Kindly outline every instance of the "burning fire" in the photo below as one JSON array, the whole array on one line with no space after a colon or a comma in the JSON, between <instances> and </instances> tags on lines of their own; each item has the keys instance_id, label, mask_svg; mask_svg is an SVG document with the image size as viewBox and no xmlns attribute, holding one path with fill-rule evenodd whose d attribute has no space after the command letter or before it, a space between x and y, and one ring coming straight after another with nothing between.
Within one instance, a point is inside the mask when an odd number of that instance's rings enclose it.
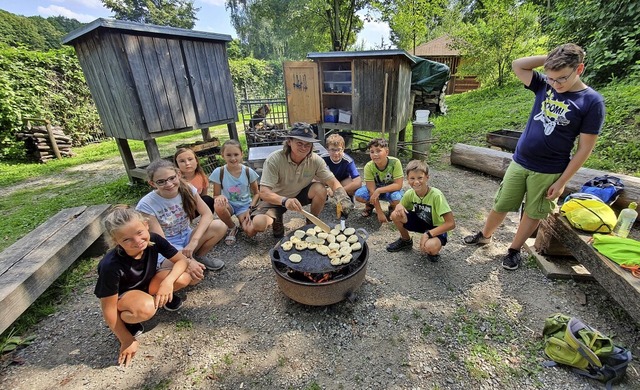
<instances>
[{"instance_id":1,"label":"burning fire","mask_svg":"<svg viewBox=\"0 0 640 390\"><path fill-rule=\"evenodd\" d=\"M311 281L317 283L321 283L329 281L332 277L332 273L316 274L311 273L307 272L303 272L303 275Z\"/></svg>"}]
</instances>

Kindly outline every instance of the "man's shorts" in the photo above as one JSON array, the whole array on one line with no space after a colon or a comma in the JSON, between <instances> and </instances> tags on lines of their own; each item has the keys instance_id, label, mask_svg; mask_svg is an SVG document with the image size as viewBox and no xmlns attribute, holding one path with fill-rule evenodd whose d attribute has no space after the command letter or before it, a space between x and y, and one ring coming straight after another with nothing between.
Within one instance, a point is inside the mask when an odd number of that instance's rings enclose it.
<instances>
[{"instance_id":1,"label":"man's shorts","mask_svg":"<svg viewBox=\"0 0 640 390\"><path fill-rule=\"evenodd\" d=\"M266 215L275 220L281 219L284 214L287 210L286 208L280 205L275 205L261 200L257 205L256 209L251 213L251 218L252 218L258 215ZM297 194L295 198L304 206L312 203L308 196L309 192L311 186L318 182L312 182L304 188Z\"/></svg>"},{"instance_id":2,"label":"man's shorts","mask_svg":"<svg viewBox=\"0 0 640 390\"><path fill-rule=\"evenodd\" d=\"M405 192L399 189L398 191L394 191L390 193L382 193L378 199L382 200L389 202L393 202L400 201ZM370 194L366 185L364 185L357 189L354 194L355 197L364 199L368 203L370 199Z\"/></svg>"},{"instance_id":3,"label":"man's shorts","mask_svg":"<svg viewBox=\"0 0 640 390\"><path fill-rule=\"evenodd\" d=\"M546 195L549 188L561 175L561 173L553 174L540 173L529 170L512 161L509 166L500 185L495 197L493 209L497 212L513 212L518 211L524 198L525 204L524 210L529 217L533 219L543 219L556 208L556 200L550 200L546 199Z\"/></svg>"},{"instance_id":4,"label":"man's shorts","mask_svg":"<svg viewBox=\"0 0 640 390\"><path fill-rule=\"evenodd\" d=\"M434 226L431 226L422 219L418 217L416 213L412 211L408 211L407 216L407 222L403 226L406 230L414 232L423 233L434 228ZM445 246L447 242L447 232L436 236L440 241L442 246Z\"/></svg>"}]
</instances>

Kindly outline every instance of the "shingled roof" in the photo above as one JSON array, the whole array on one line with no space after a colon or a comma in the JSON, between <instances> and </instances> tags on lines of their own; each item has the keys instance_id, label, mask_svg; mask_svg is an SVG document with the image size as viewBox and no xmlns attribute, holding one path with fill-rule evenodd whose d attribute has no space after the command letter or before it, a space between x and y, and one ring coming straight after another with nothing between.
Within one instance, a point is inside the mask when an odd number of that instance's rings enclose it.
<instances>
[{"instance_id":1,"label":"shingled roof","mask_svg":"<svg viewBox=\"0 0 640 390\"><path fill-rule=\"evenodd\" d=\"M415 48L415 55L423 57L430 56L459 56L459 51L455 49L450 48L450 46L453 42L450 37L446 35L430 41L420 45Z\"/></svg>"}]
</instances>

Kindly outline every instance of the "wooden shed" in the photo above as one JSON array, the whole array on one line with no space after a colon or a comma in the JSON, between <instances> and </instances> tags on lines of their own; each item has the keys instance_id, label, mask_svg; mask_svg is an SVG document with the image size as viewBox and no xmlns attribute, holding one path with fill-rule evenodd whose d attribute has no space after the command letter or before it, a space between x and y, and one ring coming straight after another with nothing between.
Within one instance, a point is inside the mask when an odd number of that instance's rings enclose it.
<instances>
[{"instance_id":1,"label":"wooden shed","mask_svg":"<svg viewBox=\"0 0 640 390\"><path fill-rule=\"evenodd\" d=\"M63 39L63 43L74 47L87 82L93 97L106 134L115 138L130 180L135 178L144 179L146 175L143 168L136 166L127 140L143 140L150 161L161 158L155 139L163 136L201 128L205 142L210 139L209 126L227 124L230 138L238 139L236 127L237 112L225 44L233 39L229 35L210 33L177 28L106 19L97 19L91 23L70 33Z\"/></svg>"},{"instance_id":2,"label":"wooden shed","mask_svg":"<svg viewBox=\"0 0 640 390\"><path fill-rule=\"evenodd\" d=\"M411 115L411 66L414 62L404 50L380 50L374 51L308 53L307 57L313 61L292 62L285 63L285 84L290 123L301 121L318 124L321 139L328 133L335 130L349 130L388 133L391 155L397 155L398 134L406 127Z\"/></svg>"},{"instance_id":3,"label":"wooden shed","mask_svg":"<svg viewBox=\"0 0 640 390\"><path fill-rule=\"evenodd\" d=\"M433 61L443 63L449 66L452 76L448 84L446 94L453 94L465 92L479 88L480 85L475 76L457 76L457 69L464 60L461 56L458 50L452 47L453 42L451 38L445 35L420 45L415 48L415 55Z\"/></svg>"}]
</instances>

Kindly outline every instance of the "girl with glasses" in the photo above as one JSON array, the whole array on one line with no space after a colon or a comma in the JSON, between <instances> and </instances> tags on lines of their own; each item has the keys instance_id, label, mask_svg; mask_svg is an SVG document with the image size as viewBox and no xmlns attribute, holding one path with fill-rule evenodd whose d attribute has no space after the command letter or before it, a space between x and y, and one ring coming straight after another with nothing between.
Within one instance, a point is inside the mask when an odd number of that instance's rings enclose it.
<instances>
[{"instance_id":1,"label":"girl with glasses","mask_svg":"<svg viewBox=\"0 0 640 390\"><path fill-rule=\"evenodd\" d=\"M227 227L222 221L213 219L213 213L198 194L196 188L183 180L180 170L167 160L156 160L149 165L147 169L148 183L155 189L140 200L135 208L148 219L150 231L164 237L187 257L192 259L187 270L193 279L192 284L196 284L203 279L205 268L211 270L219 270L224 266L224 262L218 259L206 255L226 235ZM158 267L170 266L164 257L159 257ZM200 214L200 218L195 228L191 229L191 223Z\"/></svg>"}]
</instances>

